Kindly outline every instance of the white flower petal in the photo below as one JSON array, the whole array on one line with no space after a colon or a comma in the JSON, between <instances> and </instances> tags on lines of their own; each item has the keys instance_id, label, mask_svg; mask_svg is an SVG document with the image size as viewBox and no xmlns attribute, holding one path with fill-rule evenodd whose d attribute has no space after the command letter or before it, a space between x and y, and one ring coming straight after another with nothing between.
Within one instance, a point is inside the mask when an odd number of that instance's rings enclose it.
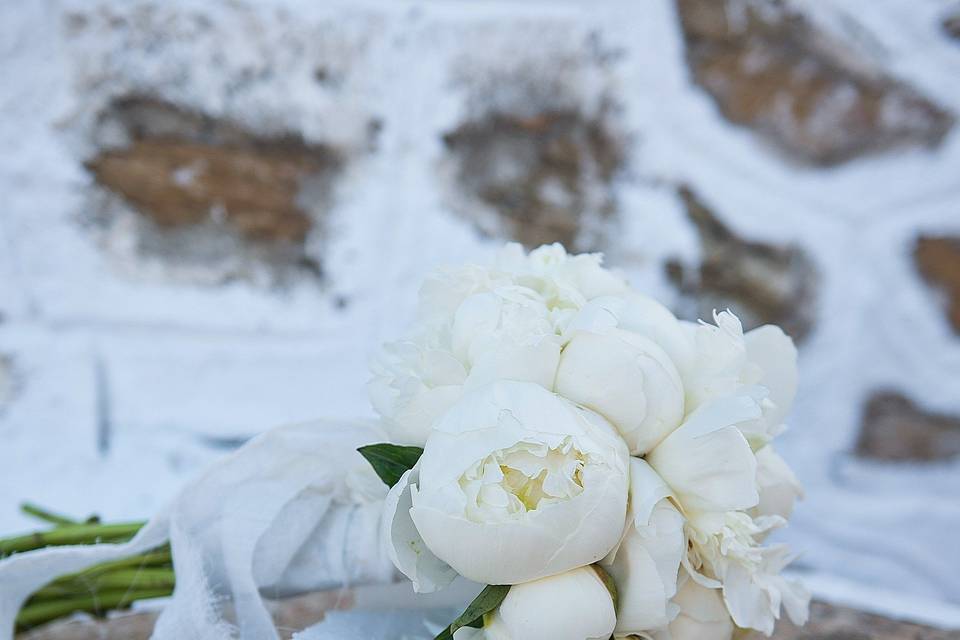
<instances>
[{"instance_id":1,"label":"white flower petal","mask_svg":"<svg viewBox=\"0 0 960 640\"><path fill-rule=\"evenodd\" d=\"M463 392L462 386L443 386L430 389L422 389L403 400L392 402L389 410L379 411L384 417L384 425L388 432L392 441L399 444L423 446L435 421L453 405L461 396ZM392 401L382 399L390 393L382 382L374 380L369 384L368 389L375 408Z\"/></svg>"},{"instance_id":2,"label":"white flower petal","mask_svg":"<svg viewBox=\"0 0 960 640\"><path fill-rule=\"evenodd\" d=\"M743 383L741 377L747 364L746 351L741 324L738 318L727 310L714 314L715 326L702 322L698 324L686 323L687 333L694 346L693 356L689 366L680 369L685 389L687 410L690 411L713 399L736 392Z\"/></svg>"},{"instance_id":3,"label":"white flower petal","mask_svg":"<svg viewBox=\"0 0 960 640\"><path fill-rule=\"evenodd\" d=\"M708 403L696 411L677 429L663 440L647 457L647 461L671 487L684 510L721 512L749 508L757 504L759 498L756 485L756 460L749 444L735 425L739 422L759 417L760 409L750 397L736 396Z\"/></svg>"},{"instance_id":4,"label":"white flower petal","mask_svg":"<svg viewBox=\"0 0 960 640\"><path fill-rule=\"evenodd\" d=\"M735 627L719 591L701 586L693 580L688 579L680 588L673 601L681 608L679 614L669 626L671 640L731 640Z\"/></svg>"},{"instance_id":5,"label":"white flower petal","mask_svg":"<svg viewBox=\"0 0 960 640\"><path fill-rule=\"evenodd\" d=\"M382 538L388 541L388 554L395 566L413 582L414 590L419 593L428 593L436 591L450 584L457 574L451 567L437 558L424 543L410 516L410 509L412 505L412 490L419 478L419 471L416 467L405 473L394 487L389 491L384 503L384 514L382 524L386 529Z\"/></svg>"},{"instance_id":6,"label":"white flower petal","mask_svg":"<svg viewBox=\"0 0 960 640\"><path fill-rule=\"evenodd\" d=\"M686 539L684 533L684 519L668 499L664 499L657 504L645 526L636 527L632 521L628 526L627 531L616 552L601 563L609 572L618 587L619 599L618 617L616 630L618 635L637 634L641 632L666 626L673 616L669 601L675 594L681 559L686 551Z\"/></svg>"},{"instance_id":7,"label":"white flower petal","mask_svg":"<svg viewBox=\"0 0 960 640\"><path fill-rule=\"evenodd\" d=\"M632 520L637 529L647 526L654 509L661 500L672 496L672 490L667 484L645 460L632 457L630 461L630 489L629 498L630 502L628 520Z\"/></svg>"},{"instance_id":8,"label":"white flower petal","mask_svg":"<svg viewBox=\"0 0 960 640\"><path fill-rule=\"evenodd\" d=\"M806 622L810 598L810 594L800 583L783 578L779 573L794 557L785 545L776 545L761 549L761 560L756 567L736 562L729 563L724 576L723 597L732 618L738 626L757 630L768 635L772 633L783 605L792 621L800 626Z\"/></svg>"},{"instance_id":9,"label":"white flower petal","mask_svg":"<svg viewBox=\"0 0 960 640\"><path fill-rule=\"evenodd\" d=\"M723 582L723 596L731 616L737 625L741 627L754 629L769 636L774 631L775 621L768 596L753 580L746 568L738 564L732 564L726 572ZM776 609L779 610L779 602Z\"/></svg>"},{"instance_id":10,"label":"white flower petal","mask_svg":"<svg viewBox=\"0 0 960 640\"><path fill-rule=\"evenodd\" d=\"M577 332L563 350L556 376L556 391L561 395L598 412L617 427L633 455L643 455L679 425L683 417L684 395L679 373L667 355L656 343L642 336L617 329L611 329L602 334L585 331Z\"/></svg>"},{"instance_id":11,"label":"white flower petal","mask_svg":"<svg viewBox=\"0 0 960 640\"><path fill-rule=\"evenodd\" d=\"M478 335L490 334L496 330L500 324L502 308L502 299L492 292L484 292L471 295L463 301L454 314L451 332L451 339L453 354L462 362L469 362L472 344Z\"/></svg>"},{"instance_id":12,"label":"white flower petal","mask_svg":"<svg viewBox=\"0 0 960 640\"><path fill-rule=\"evenodd\" d=\"M811 593L807 588L797 581L788 580L780 578L783 583L781 590L781 595L783 606L793 624L800 627L804 626L807 622L809 617L809 607L811 599Z\"/></svg>"},{"instance_id":13,"label":"white flower petal","mask_svg":"<svg viewBox=\"0 0 960 640\"><path fill-rule=\"evenodd\" d=\"M795 501L803 496L803 491L798 480L787 464L775 451L772 445L767 445L756 452L757 464L757 481L759 492L759 502L755 510L755 516L779 516L786 519L790 517L794 507Z\"/></svg>"},{"instance_id":14,"label":"white flower petal","mask_svg":"<svg viewBox=\"0 0 960 640\"><path fill-rule=\"evenodd\" d=\"M687 332L681 322L664 306L650 297L631 291L613 295L605 295L592 299L579 311L566 330L566 336L571 336L577 331L591 331L597 333L603 333L609 329L618 328L648 338L660 346L679 370L684 371L691 365L694 354L694 340Z\"/></svg>"},{"instance_id":15,"label":"white flower petal","mask_svg":"<svg viewBox=\"0 0 960 640\"><path fill-rule=\"evenodd\" d=\"M551 577L513 586L510 590L489 624L488 637L515 640L609 640L617 620L611 595L592 567L581 567Z\"/></svg>"},{"instance_id":16,"label":"white flower petal","mask_svg":"<svg viewBox=\"0 0 960 640\"><path fill-rule=\"evenodd\" d=\"M784 333L778 326L766 325L745 333L744 338L748 361L760 368L760 378L758 382L768 389L770 399L776 407L763 417L772 425L776 426L783 423L792 406L795 396L798 382L797 351L791 338Z\"/></svg>"},{"instance_id":17,"label":"white flower petal","mask_svg":"<svg viewBox=\"0 0 960 640\"><path fill-rule=\"evenodd\" d=\"M632 292L624 296L625 304L618 310L619 328L643 335L653 340L663 348L681 372L690 366L693 356L693 344L683 327L670 310L656 300L647 296Z\"/></svg>"},{"instance_id":18,"label":"white flower petal","mask_svg":"<svg viewBox=\"0 0 960 640\"><path fill-rule=\"evenodd\" d=\"M535 383L547 389L552 389L560 357L560 346L558 340L544 339L534 345L523 345L501 344L486 351L474 361L473 367L465 385L466 390L476 389L499 380L508 380Z\"/></svg>"}]
</instances>

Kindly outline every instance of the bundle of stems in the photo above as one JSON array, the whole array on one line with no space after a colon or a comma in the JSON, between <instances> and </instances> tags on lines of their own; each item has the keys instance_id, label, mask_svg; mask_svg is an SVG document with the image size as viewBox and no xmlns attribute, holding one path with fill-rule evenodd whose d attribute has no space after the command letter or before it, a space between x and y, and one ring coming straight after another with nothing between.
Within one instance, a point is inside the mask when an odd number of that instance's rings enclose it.
<instances>
[{"instance_id":1,"label":"bundle of stems","mask_svg":"<svg viewBox=\"0 0 960 640\"><path fill-rule=\"evenodd\" d=\"M32 594L19 613L16 622L17 630L22 631L79 612L102 616L111 611L129 608L135 601L168 596L172 593L175 581L171 552L168 545L143 553L93 566L80 572L59 577ZM104 542L119 543L128 541L144 526L145 522L101 523L96 516L81 522L28 503L20 506L24 513L50 524L51 528L0 540L0 559L15 554L51 546L94 544Z\"/></svg>"}]
</instances>

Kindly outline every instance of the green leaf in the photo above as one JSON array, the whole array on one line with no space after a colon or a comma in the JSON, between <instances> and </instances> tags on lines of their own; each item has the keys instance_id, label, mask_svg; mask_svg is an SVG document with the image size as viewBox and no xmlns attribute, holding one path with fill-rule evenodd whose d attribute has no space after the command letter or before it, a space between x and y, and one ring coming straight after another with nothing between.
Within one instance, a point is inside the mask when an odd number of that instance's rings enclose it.
<instances>
[{"instance_id":1,"label":"green leaf","mask_svg":"<svg viewBox=\"0 0 960 640\"><path fill-rule=\"evenodd\" d=\"M371 465L379 477L390 487L394 486L405 472L415 466L423 452L423 448L412 446L402 446L386 443L380 443L361 447L357 450Z\"/></svg>"},{"instance_id":2,"label":"green leaf","mask_svg":"<svg viewBox=\"0 0 960 640\"><path fill-rule=\"evenodd\" d=\"M452 640L454 634L458 629L468 626L476 628L482 628L484 615L497 609L505 598L511 585L488 585L481 592L458 618L448 627L436 636L435 640Z\"/></svg>"}]
</instances>

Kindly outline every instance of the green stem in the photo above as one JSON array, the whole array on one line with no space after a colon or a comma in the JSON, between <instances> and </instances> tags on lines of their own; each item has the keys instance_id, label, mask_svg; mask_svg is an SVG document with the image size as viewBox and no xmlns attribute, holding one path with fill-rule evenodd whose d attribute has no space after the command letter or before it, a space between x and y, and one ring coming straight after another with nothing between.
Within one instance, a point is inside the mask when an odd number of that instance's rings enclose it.
<instances>
[{"instance_id":1,"label":"green stem","mask_svg":"<svg viewBox=\"0 0 960 640\"><path fill-rule=\"evenodd\" d=\"M18 629L33 627L76 612L86 612L101 616L109 610L127 608L135 601L169 596L173 590L168 588L153 589L133 590L126 589L99 593L93 596L78 597L67 599L39 602L23 607L17 617L16 622Z\"/></svg>"},{"instance_id":2,"label":"green stem","mask_svg":"<svg viewBox=\"0 0 960 640\"><path fill-rule=\"evenodd\" d=\"M173 569L155 568L153 569L124 569L89 577L75 577L68 580L60 579L34 593L31 597L31 602L87 595L94 595L115 590L132 590L136 591L162 589L172 590L175 585L175 577Z\"/></svg>"},{"instance_id":3,"label":"green stem","mask_svg":"<svg viewBox=\"0 0 960 640\"><path fill-rule=\"evenodd\" d=\"M59 526L65 526L81 524L75 520L65 516L52 512L32 503L27 502L20 504L20 509L23 513L34 517L40 520Z\"/></svg>"},{"instance_id":4,"label":"green stem","mask_svg":"<svg viewBox=\"0 0 960 640\"><path fill-rule=\"evenodd\" d=\"M58 584L64 582L68 582L78 579L88 579L98 575L120 569L135 568L139 569L150 568L172 568L172 555L169 547L165 546L153 551L98 564L76 573L64 575L55 580L50 584Z\"/></svg>"},{"instance_id":5,"label":"green stem","mask_svg":"<svg viewBox=\"0 0 960 640\"><path fill-rule=\"evenodd\" d=\"M87 544L94 544L98 542L117 542L131 539L144 525L143 521L132 523L104 524L84 524L64 526L48 531L38 532L0 540L0 558L12 554L52 546Z\"/></svg>"}]
</instances>

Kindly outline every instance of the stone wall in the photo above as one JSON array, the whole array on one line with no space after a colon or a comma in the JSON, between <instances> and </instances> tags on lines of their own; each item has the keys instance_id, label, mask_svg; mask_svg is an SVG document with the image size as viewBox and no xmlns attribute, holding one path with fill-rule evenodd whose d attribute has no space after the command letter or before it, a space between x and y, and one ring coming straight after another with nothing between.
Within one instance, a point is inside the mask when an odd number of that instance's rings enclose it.
<instances>
[{"instance_id":1,"label":"stone wall","mask_svg":"<svg viewBox=\"0 0 960 640\"><path fill-rule=\"evenodd\" d=\"M366 416L366 362L377 344L398 334L411 315L418 279L438 264L488 258L505 239L602 251L634 281L692 320L729 305L749 326L780 323L801 343L802 387L784 450L809 489L787 538L806 551L798 566L924 597L960 603L960 558L939 555L940 536L960 523L958 447L960 411L960 251L960 141L954 124L960 105L960 42L953 35L956 19L937 2L714 0L492 3L418 2L323 3L149 2L45 3L0 8L0 36L10 70L0 88L0 194L0 469L0 529L27 527L14 508L27 498L64 510L115 517L146 516L208 462L272 424L313 418Z\"/></svg>"}]
</instances>

